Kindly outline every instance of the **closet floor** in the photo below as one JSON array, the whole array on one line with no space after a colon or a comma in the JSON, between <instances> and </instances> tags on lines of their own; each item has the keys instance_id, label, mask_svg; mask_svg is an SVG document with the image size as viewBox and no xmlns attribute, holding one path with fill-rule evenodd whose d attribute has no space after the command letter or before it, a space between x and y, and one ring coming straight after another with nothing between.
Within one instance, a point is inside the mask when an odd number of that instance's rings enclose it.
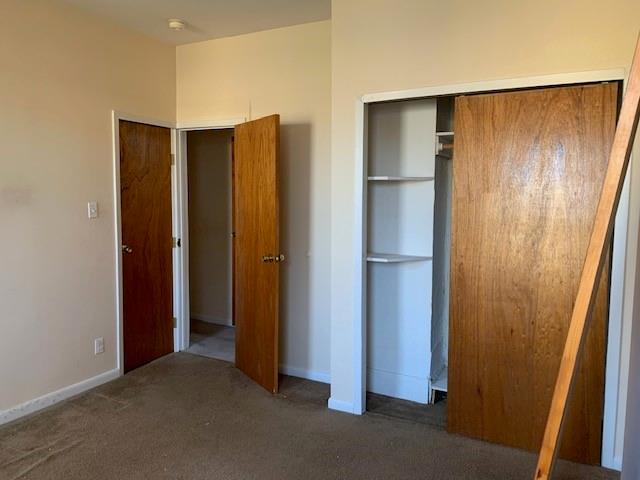
<instances>
[{"instance_id":1,"label":"closet floor","mask_svg":"<svg viewBox=\"0 0 640 480\"><path fill-rule=\"evenodd\" d=\"M381 415L446 429L447 415L447 403L446 399L441 400L431 405L426 405L418 403L367 392L367 413Z\"/></svg>"},{"instance_id":2,"label":"closet floor","mask_svg":"<svg viewBox=\"0 0 640 480\"><path fill-rule=\"evenodd\" d=\"M187 352L194 354L217 359L233 363L235 360L235 328L228 326L218 325L191 319L190 346Z\"/></svg>"}]
</instances>

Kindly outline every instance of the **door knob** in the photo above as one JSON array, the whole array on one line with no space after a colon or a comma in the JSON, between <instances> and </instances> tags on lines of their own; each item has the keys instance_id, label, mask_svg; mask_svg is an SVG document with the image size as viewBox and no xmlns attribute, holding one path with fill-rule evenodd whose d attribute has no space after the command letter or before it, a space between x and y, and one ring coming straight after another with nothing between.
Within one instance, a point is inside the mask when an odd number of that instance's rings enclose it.
<instances>
[{"instance_id":1,"label":"door knob","mask_svg":"<svg viewBox=\"0 0 640 480\"><path fill-rule=\"evenodd\" d=\"M130 247L126 245L122 245L122 252L125 253L131 254L133 251L134 250Z\"/></svg>"}]
</instances>

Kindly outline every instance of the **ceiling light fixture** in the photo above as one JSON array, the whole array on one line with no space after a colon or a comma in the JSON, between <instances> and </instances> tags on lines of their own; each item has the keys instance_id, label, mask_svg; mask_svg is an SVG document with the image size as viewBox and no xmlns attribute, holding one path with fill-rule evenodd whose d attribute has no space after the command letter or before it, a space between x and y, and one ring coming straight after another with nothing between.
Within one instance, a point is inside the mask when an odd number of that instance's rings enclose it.
<instances>
[{"instance_id":1,"label":"ceiling light fixture","mask_svg":"<svg viewBox=\"0 0 640 480\"><path fill-rule=\"evenodd\" d=\"M169 19L168 21L168 25L169 29L176 31L179 31L184 30L186 25L184 21L179 19Z\"/></svg>"}]
</instances>

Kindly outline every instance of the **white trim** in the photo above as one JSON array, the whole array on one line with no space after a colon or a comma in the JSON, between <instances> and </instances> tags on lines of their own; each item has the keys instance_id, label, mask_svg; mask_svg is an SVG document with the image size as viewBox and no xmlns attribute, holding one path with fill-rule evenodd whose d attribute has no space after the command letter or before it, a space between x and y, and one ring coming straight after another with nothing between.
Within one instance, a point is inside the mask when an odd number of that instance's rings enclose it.
<instances>
[{"instance_id":1,"label":"white trim","mask_svg":"<svg viewBox=\"0 0 640 480\"><path fill-rule=\"evenodd\" d=\"M352 413L363 414L366 409L366 384L367 378L366 355L367 334L366 321L366 274L367 232L366 222L367 214L367 202L368 174L366 158L367 107L365 103L356 100L356 170L361 177L356 178L355 192L355 203L356 211L360 214L355 216L354 232L361 232L361 236L355 235L354 242L354 269L357 281L354 290L354 318L359 318L360 322L354 322L353 339L354 389L351 407ZM334 404L340 406L343 404L335 400ZM330 401L329 408L333 408Z\"/></svg>"},{"instance_id":2,"label":"white trim","mask_svg":"<svg viewBox=\"0 0 640 480\"><path fill-rule=\"evenodd\" d=\"M606 468L607 468L621 472L622 470L623 459L619 456L613 456L611 460L610 466L608 466L602 465Z\"/></svg>"},{"instance_id":3,"label":"white trim","mask_svg":"<svg viewBox=\"0 0 640 480\"><path fill-rule=\"evenodd\" d=\"M179 176L177 196L178 202L176 225L178 229L177 235L181 240L181 247L179 250L181 270L177 279L180 303L176 303L177 319L178 330L180 337L180 350L187 350L190 345L190 316L189 293L189 250L188 195L187 158L187 148L186 135L181 130L177 130L177 143L178 147L176 155L176 166Z\"/></svg>"},{"instance_id":4,"label":"white trim","mask_svg":"<svg viewBox=\"0 0 640 480\"><path fill-rule=\"evenodd\" d=\"M306 369L281 364L279 367L279 372L285 375L296 377L327 384L330 384L330 374L325 372L314 371Z\"/></svg>"},{"instance_id":5,"label":"white trim","mask_svg":"<svg viewBox=\"0 0 640 480\"><path fill-rule=\"evenodd\" d=\"M176 198L177 203L175 224L177 229L176 235L181 239L182 247L178 249L180 269L177 273L176 296L175 307L179 339L178 350L187 350L189 346L190 315L189 294L189 267L188 202L188 157L186 137L186 132L196 130L232 129L237 125L246 121L245 116L227 119L206 121L188 121L178 122L176 133L176 143L177 147L176 156L177 185Z\"/></svg>"},{"instance_id":6,"label":"white trim","mask_svg":"<svg viewBox=\"0 0 640 480\"><path fill-rule=\"evenodd\" d=\"M120 159L120 155L119 120L125 116L113 110L112 115L113 157L113 195L114 203L113 207L114 217L114 258L115 262L116 328L117 348L116 357L116 366L120 374L124 374L123 323L122 259L121 244L122 246L121 228Z\"/></svg>"},{"instance_id":7,"label":"white trim","mask_svg":"<svg viewBox=\"0 0 640 480\"><path fill-rule=\"evenodd\" d=\"M172 221L172 238L180 239L178 222L179 212L179 191L178 187L180 179L178 167L176 159L177 145L177 133L174 127L171 131L171 152L174 161L171 167L171 199ZM180 248L172 248L172 260L173 314L174 318L178 318L182 295L179 278L183 266L181 260ZM180 351L181 341L180 334L181 332L176 322L173 331L174 352Z\"/></svg>"},{"instance_id":8,"label":"white trim","mask_svg":"<svg viewBox=\"0 0 640 480\"><path fill-rule=\"evenodd\" d=\"M625 79L626 69L609 69L605 70L568 73L506 79L499 79L477 82L423 87L414 89L366 94L361 97L362 103L370 103L386 101L412 99L426 97L438 97L436 96L496 91L548 86L556 86L570 84L591 83L609 81L616 81Z\"/></svg>"},{"instance_id":9,"label":"white trim","mask_svg":"<svg viewBox=\"0 0 640 480\"><path fill-rule=\"evenodd\" d=\"M625 277L628 224L630 201L630 188L632 159L630 160L627 174L624 182L614 226L613 249L611 268L611 274L608 333L606 359L604 413L603 422L601 464L605 467L621 471L621 459L615 456L616 432L619 423L617 419L619 414L618 401L621 376L623 329L624 281Z\"/></svg>"},{"instance_id":10,"label":"white trim","mask_svg":"<svg viewBox=\"0 0 640 480\"><path fill-rule=\"evenodd\" d=\"M199 130L222 129L232 128L237 125L246 122L246 117L235 117L233 118L203 121L190 121L178 122L176 128L182 131Z\"/></svg>"},{"instance_id":11,"label":"white trim","mask_svg":"<svg viewBox=\"0 0 640 480\"><path fill-rule=\"evenodd\" d=\"M335 399L331 396L328 401L328 408L334 410L351 414L360 414L359 409L355 409L353 404L351 403Z\"/></svg>"},{"instance_id":12,"label":"white trim","mask_svg":"<svg viewBox=\"0 0 640 480\"><path fill-rule=\"evenodd\" d=\"M160 120L149 117L137 115L115 110L112 110L112 116L118 120L122 120L127 121L155 126L163 127L171 129L175 129L176 127L175 122Z\"/></svg>"},{"instance_id":13,"label":"white trim","mask_svg":"<svg viewBox=\"0 0 640 480\"><path fill-rule=\"evenodd\" d=\"M360 399L366 398L366 386L361 377L366 370L366 258L366 213L363 200L366 193L367 175L366 168L365 133L366 107L368 103L470 93L511 90L515 89L613 81L623 81L626 86L626 69L604 70L504 79L449 85L432 86L414 89L366 94L356 101L356 124L354 218L355 233L353 244L354 253L353 334L353 375L354 405ZM615 457L614 453L619 417L625 414L618 409L621 377L621 365L628 363L628 358L623 358L624 329L623 305L630 301L625 296L625 269L634 267L627 264L626 255L630 200L630 171L627 175L621 195L620 203L615 222L615 236L613 245L606 375L602 457L602 465L609 468L620 469L620 459ZM336 400L332 403L339 406L344 402ZM328 408L333 408L331 400Z\"/></svg>"},{"instance_id":14,"label":"white trim","mask_svg":"<svg viewBox=\"0 0 640 480\"><path fill-rule=\"evenodd\" d=\"M171 129L171 152L175 153L175 123L112 110L113 164L113 189L114 235L116 314L116 335L117 341L116 366L121 376L124 372L123 304L122 254L121 250L122 238L120 182L120 152L119 121L122 120L167 128ZM175 273L180 271L180 264L175 262L178 257L174 252L173 257L173 278L174 313L176 309L176 296L181 293L176 288ZM172 211L175 210L174 204L176 198L174 190L176 174L172 166ZM178 351L178 333L174 327L174 351ZM175 218L172 218L172 231L175 231ZM177 300L181 300L178 295Z\"/></svg>"},{"instance_id":15,"label":"white trim","mask_svg":"<svg viewBox=\"0 0 640 480\"><path fill-rule=\"evenodd\" d=\"M0 412L0 426L44 409L96 387L115 379L120 376L120 371L116 368L87 379L77 383L28 401L21 404Z\"/></svg>"}]
</instances>

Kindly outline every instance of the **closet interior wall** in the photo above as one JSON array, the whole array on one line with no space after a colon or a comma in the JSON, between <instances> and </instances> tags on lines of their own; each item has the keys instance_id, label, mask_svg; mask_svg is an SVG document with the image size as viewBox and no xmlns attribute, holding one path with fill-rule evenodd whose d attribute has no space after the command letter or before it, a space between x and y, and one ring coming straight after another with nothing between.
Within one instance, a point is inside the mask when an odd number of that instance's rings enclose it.
<instances>
[{"instance_id":1,"label":"closet interior wall","mask_svg":"<svg viewBox=\"0 0 640 480\"><path fill-rule=\"evenodd\" d=\"M368 110L367 223L368 240L367 269L367 389L371 392L427 404L432 398L432 347L438 348L437 369L439 375L446 375L446 338L447 326L446 251L448 247L446 238L447 224L448 186L450 180L448 159L437 160L437 142L438 103L435 98L374 104ZM439 202L443 211L436 220L435 208L437 189L442 197ZM438 308L437 330L433 331L432 314L435 304ZM436 168L442 171L443 185L438 189ZM437 261L437 274L434 249L444 258ZM438 300L432 306L432 293L438 294ZM446 390L446 378L440 390Z\"/></svg>"},{"instance_id":2,"label":"closet interior wall","mask_svg":"<svg viewBox=\"0 0 640 480\"><path fill-rule=\"evenodd\" d=\"M435 192L434 215L433 268L431 344L431 382L432 394L436 391L447 392L448 388L448 351L449 329L450 267L451 232L454 142L454 97L439 97L437 101L436 141L435 172L434 184Z\"/></svg>"}]
</instances>

